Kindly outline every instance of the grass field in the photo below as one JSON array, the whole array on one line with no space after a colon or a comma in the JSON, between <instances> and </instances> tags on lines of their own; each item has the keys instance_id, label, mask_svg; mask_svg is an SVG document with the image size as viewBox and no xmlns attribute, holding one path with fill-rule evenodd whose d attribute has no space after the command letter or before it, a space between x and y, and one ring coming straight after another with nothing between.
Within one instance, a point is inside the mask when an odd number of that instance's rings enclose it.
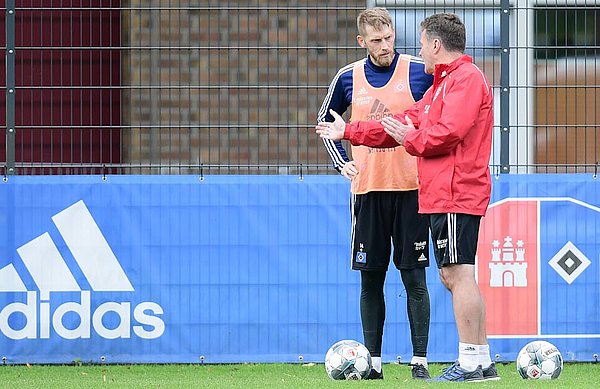
<instances>
[{"instance_id":1,"label":"grass field","mask_svg":"<svg viewBox=\"0 0 600 389\"><path fill-rule=\"evenodd\" d=\"M514 363L497 365L499 373L502 377L500 381L462 384L454 383L435 383L411 380L409 366L393 364L384 365L385 381L333 381L328 378L322 364L251 364L229 365L118 365L22 366L0 366L0 388L22 389L31 388L170 388L308 388L435 388L456 385L475 385L482 388L600 388L600 364L580 363L565 364L564 370L558 380L550 381L523 381L516 371ZM431 374L438 374L445 365L430 365Z\"/></svg>"}]
</instances>

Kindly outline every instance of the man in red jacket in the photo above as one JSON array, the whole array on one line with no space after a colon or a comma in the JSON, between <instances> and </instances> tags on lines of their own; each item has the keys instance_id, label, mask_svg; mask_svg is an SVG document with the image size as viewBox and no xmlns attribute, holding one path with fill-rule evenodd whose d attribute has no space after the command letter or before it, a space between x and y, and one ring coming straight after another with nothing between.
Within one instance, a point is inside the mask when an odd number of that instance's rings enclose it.
<instances>
[{"instance_id":1,"label":"man in red jacket","mask_svg":"<svg viewBox=\"0 0 600 389\"><path fill-rule=\"evenodd\" d=\"M484 304L475 277L475 259L480 221L485 214L491 196L491 180L488 166L491 152L493 120L493 101L491 87L485 76L472 62L472 58L464 54L466 37L464 25L455 14L433 14L421 23L421 56L425 62L426 72L434 75L434 83L421 100L403 113L377 121L359 121L348 124L336 113L332 113L336 120L332 123L319 122L315 128L321 137L329 139L348 139L354 145L365 145L373 147L393 147L402 144L408 153L417 156L419 184L419 212L428 215L435 254L442 282L451 292L459 339L459 356L457 361L443 372L437 381L499 380L495 365L491 360L487 339Z\"/></svg>"}]
</instances>

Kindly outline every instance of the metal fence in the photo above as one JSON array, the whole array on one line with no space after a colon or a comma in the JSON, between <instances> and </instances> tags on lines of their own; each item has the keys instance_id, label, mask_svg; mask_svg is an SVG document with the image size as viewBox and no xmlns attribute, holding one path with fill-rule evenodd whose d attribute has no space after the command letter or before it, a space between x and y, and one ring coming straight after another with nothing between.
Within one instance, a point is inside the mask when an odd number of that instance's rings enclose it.
<instances>
[{"instance_id":1,"label":"metal fence","mask_svg":"<svg viewBox=\"0 0 600 389\"><path fill-rule=\"evenodd\" d=\"M595 0L491 0L433 1L427 0L237 1L201 0L4 0L0 39L7 56L0 60L0 80L5 81L6 94L0 98L6 112L1 124L6 130L5 144L0 147L0 161L4 161L6 175L15 174L334 174L329 158L313 129L319 107L333 76L340 67L365 56L365 51L357 46L355 18L360 10L373 5L386 6L394 15L399 51L418 54L418 21L435 12L447 11L459 13L467 27L467 49L494 85L496 115L493 153L490 164L495 173L567 172L596 172L600 158L600 75L600 8Z\"/></svg>"}]
</instances>

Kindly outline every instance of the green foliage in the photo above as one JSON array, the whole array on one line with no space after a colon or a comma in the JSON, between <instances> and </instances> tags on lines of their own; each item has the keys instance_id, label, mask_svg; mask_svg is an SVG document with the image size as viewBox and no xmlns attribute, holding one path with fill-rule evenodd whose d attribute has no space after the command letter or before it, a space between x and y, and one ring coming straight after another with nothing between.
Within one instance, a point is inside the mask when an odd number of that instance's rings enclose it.
<instances>
[{"instance_id":1,"label":"green foliage","mask_svg":"<svg viewBox=\"0 0 600 389\"><path fill-rule=\"evenodd\" d=\"M276 388L422 388L439 388L462 384L433 383L411 380L409 366L393 364L384 365L385 381L333 381L327 378L323 364L246 364L212 365L75 365L64 366L42 366L38 365L0 366L0 388L58 388L62 389L75 388L201 388L255 388L259 389ZM526 381L521 379L516 370L514 363L498 366L501 381L476 383L477 388L588 388L597 387L600 380L600 364L580 363L566 363L560 379L552 381ZM439 374L444 365L435 364L430 366L430 370L433 375Z\"/></svg>"},{"instance_id":2,"label":"green foliage","mask_svg":"<svg viewBox=\"0 0 600 389\"><path fill-rule=\"evenodd\" d=\"M592 56L597 55L597 48L600 43L600 29L598 23L600 15L600 10L594 7L568 8L562 8L554 9L550 6L547 10L543 6L535 9L535 33L536 59L550 59L573 56Z\"/></svg>"}]
</instances>

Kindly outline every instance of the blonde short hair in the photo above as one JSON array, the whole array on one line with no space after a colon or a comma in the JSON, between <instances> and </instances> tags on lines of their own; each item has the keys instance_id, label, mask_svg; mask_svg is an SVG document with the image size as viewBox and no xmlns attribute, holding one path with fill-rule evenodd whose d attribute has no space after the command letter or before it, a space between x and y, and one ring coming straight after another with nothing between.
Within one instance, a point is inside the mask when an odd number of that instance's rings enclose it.
<instances>
[{"instance_id":1,"label":"blonde short hair","mask_svg":"<svg viewBox=\"0 0 600 389\"><path fill-rule=\"evenodd\" d=\"M394 28L391 16L387 9L380 7L375 7L373 8L369 8L363 11L358 15L357 20L357 25L359 34L363 36L367 34L366 33L365 26L369 26L373 27L377 31L379 31L386 27Z\"/></svg>"}]
</instances>

